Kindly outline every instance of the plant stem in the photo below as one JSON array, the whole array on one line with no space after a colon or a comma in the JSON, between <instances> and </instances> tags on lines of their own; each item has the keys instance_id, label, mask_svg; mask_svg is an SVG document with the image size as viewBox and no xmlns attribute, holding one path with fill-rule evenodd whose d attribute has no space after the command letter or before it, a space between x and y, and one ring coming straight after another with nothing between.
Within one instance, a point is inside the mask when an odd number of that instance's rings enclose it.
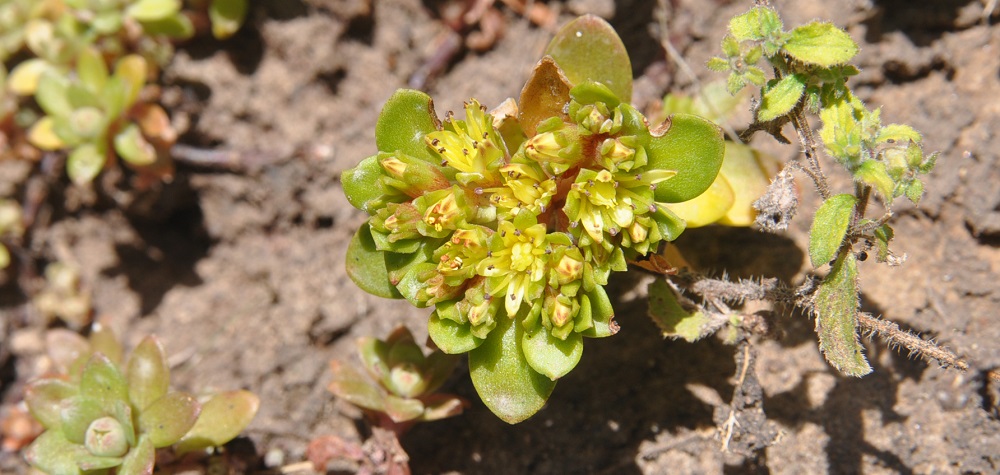
<instances>
[{"instance_id":1,"label":"plant stem","mask_svg":"<svg viewBox=\"0 0 1000 475\"><path fill-rule=\"evenodd\" d=\"M803 147L803 151L806 158L806 166L802 168L813 181L822 199L826 200L830 195L829 187L823 174L818 159L818 151L813 133L811 128L802 115L802 105L800 104L790 115L791 120L799 139L800 143Z\"/></svg>"},{"instance_id":2,"label":"plant stem","mask_svg":"<svg viewBox=\"0 0 1000 475\"><path fill-rule=\"evenodd\" d=\"M954 367L962 371L968 370L969 366L968 362L946 349L913 333L900 329L898 325L890 321L874 317L866 312L858 312L857 321L863 330L880 337L891 347L901 345L907 348L911 354L915 354L925 359L931 359L935 360L944 367Z\"/></svg>"}]
</instances>

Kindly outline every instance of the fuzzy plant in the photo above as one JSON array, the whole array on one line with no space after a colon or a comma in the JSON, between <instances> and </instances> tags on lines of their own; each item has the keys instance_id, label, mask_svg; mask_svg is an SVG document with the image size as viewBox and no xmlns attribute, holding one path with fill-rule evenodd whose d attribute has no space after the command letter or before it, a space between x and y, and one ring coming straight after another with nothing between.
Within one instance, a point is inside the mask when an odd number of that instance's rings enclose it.
<instances>
[{"instance_id":1,"label":"fuzzy plant","mask_svg":"<svg viewBox=\"0 0 1000 475\"><path fill-rule=\"evenodd\" d=\"M724 146L720 128L697 115L673 114L661 124L651 124L629 103L632 93L631 65L623 44L610 25L595 16L584 16L567 24L556 34L515 102L512 98L490 111L474 99L465 104L464 119L450 113L440 122L427 95L413 90L398 90L386 103L376 124L377 153L343 174L342 182L349 201L370 216L348 245L347 272L362 289L379 296L408 299L415 306L432 308L427 327L432 341L447 354L468 354L471 378L484 403L503 420L515 424L540 410L559 380L580 362L586 337L607 337L617 332L611 300L605 288L611 273L627 270L627 264L657 251L660 244L678 238L686 224L669 206L698 197L714 183L722 165Z\"/></svg>"},{"instance_id":2,"label":"fuzzy plant","mask_svg":"<svg viewBox=\"0 0 1000 475\"><path fill-rule=\"evenodd\" d=\"M693 276L659 280L650 286L650 314L668 336L696 340L724 328L738 328L744 318L729 307L750 300L762 300L798 308L814 318L820 348L830 364L846 375L861 376L872 371L858 336L863 330L884 339L891 345L903 345L915 354L964 370L969 365L952 353L897 326L860 310L860 282L858 263L873 252L876 262L899 266L904 260L889 249L895 233L889 223L899 197L918 204L924 189L922 177L933 169L937 154L924 154L921 134L906 124L882 124L879 109L868 109L849 87L849 79L860 71L849 63L860 49L846 32L830 23L817 21L786 30L778 13L765 2L732 19L721 45L723 56L710 59L708 69L728 73L727 90L734 95L753 85L758 97L753 108L755 119L740 135L744 140L761 130L788 144L781 127L792 125L804 153L786 164L753 204L756 212L755 224L766 232L784 231L797 212L798 200L792 180L793 172L801 172L811 179L822 202L814 213L809 235L808 256L818 278L808 278L799 288L791 288L773 279L737 282ZM835 194L821 168L831 165L842 167L853 177L853 188ZM882 216L873 219L867 215L873 202L880 202ZM806 115L814 115L820 124L818 132L813 130ZM824 154L833 163L821 163Z\"/></svg>"},{"instance_id":3,"label":"fuzzy plant","mask_svg":"<svg viewBox=\"0 0 1000 475\"><path fill-rule=\"evenodd\" d=\"M436 350L426 356L406 327L399 327L384 340L368 337L360 338L357 343L358 353L366 374L357 371L352 366L336 360L331 362L333 377L328 389L342 399L363 409L377 426L400 433L414 423L431 421L451 417L461 413L466 404L462 399L456 396L436 392L454 370L458 358Z\"/></svg>"},{"instance_id":4,"label":"fuzzy plant","mask_svg":"<svg viewBox=\"0 0 1000 475\"><path fill-rule=\"evenodd\" d=\"M216 394L204 402L188 393L171 390L169 370L163 349L155 337L147 337L134 349L128 359L122 362L122 349L113 333L97 324L88 341L68 330L53 330L47 337L51 357L60 373L31 382L27 387L25 399L31 413L46 429L24 452L25 459L35 468L53 475L113 474L126 475L152 475L158 449L171 447L178 452L188 452L222 445L238 435L252 420L259 405L258 397L246 391L233 391Z\"/></svg>"}]
</instances>

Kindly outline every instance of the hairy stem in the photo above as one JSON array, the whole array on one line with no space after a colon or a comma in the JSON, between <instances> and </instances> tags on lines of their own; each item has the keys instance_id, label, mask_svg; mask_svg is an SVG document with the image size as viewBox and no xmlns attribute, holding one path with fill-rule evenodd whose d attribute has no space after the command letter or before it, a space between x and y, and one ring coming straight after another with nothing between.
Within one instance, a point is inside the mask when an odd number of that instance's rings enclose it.
<instances>
[{"instance_id":1,"label":"hairy stem","mask_svg":"<svg viewBox=\"0 0 1000 475\"><path fill-rule=\"evenodd\" d=\"M866 312L858 312L857 319L859 324L864 331L872 335L876 335L886 342L890 347L901 346L906 347L911 355L915 354L926 360L935 360L944 367L954 367L962 371L968 370L969 366L968 362L946 349L913 333L903 330L896 324L890 321L874 317Z\"/></svg>"}]
</instances>

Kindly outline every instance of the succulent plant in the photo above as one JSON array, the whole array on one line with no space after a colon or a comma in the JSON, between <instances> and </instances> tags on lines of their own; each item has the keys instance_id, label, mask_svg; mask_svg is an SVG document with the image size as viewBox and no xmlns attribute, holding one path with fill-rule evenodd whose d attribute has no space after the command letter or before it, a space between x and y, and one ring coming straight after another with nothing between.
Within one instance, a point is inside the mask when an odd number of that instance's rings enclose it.
<instances>
[{"instance_id":1,"label":"succulent plant","mask_svg":"<svg viewBox=\"0 0 1000 475\"><path fill-rule=\"evenodd\" d=\"M216 395L203 404L191 394L170 390L169 371L163 350L154 336L146 337L134 350L122 369L118 364L122 354L120 345L109 330L97 326L89 341L65 330L51 333L48 338L54 361L67 373L30 382L24 398L32 414L46 429L23 453L32 466L50 474L82 474L115 473L121 475L152 474L155 462L156 450L174 445L178 451L188 451L223 444L237 435L253 418L259 402L254 394L244 391L234 391Z\"/></svg>"},{"instance_id":2,"label":"succulent plant","mask_svg":"<svg viewBox=\"0 0 1000 475\"><path fill-rule=\"evenodd\" d=\"M675 239L686 225L666 204L692 200L711 187L723 162L722 130L706 119L688 114L673 114L662 124L651 128L644 116L628 103L632 93L631 65L621 40L605 21L586 15L566 25L557 33L523 89L518 103L509 100L491 112L474 100L466 103L464 120L449 114L441 124L427 95L403 89L387 100L375 128L378 153L343 174L342 182L350 203L371 215L348 248L348 273L363 290L386 297L402 297L419 307L433 306L428 328L432 341L447 354L469 353L471 379L488 408L510 423L525 419L541 408L559 379L575 367L583 353L583 337L606 337L617 331L610 299L604 288L612 271L626 271L627 262L656 251L661 243Z\"/></svg>"},{"instance_id":3,"label":"succulent plant","mask_svg":"<svg viewBox=\"0 0 1000 475\"><path fill-rule=\"evenodd\" d=\"M381 426L399 431L415 422L437 420L460 414L466 404L461 398L452 395L435 393L453 371L458 358L436 350L426 356L407 328L399 327L384 340L366 337L358 340L358 354L367 374L363 374L352 367L336 360L331 362L333 377L328 389L339 397L365 410Z\"/></svg>"},{"instance_id":4,"label":"succulent plant","mask_svg":"<svg viewBox=\"0 0 1000 475\"><path fill-rule=\"evenodd\" d=\"M147 74L147 63L141 56L129 55L118 61L113 74L109 73L99 52L93 48L80 53L73 78L50 69L42 72L38 79L35 98L46 114L32 126L28 134L29 142L44 150L70 149L67 165L67 172L73 181L80 184L91 182L105 166L117 156L138 173L157 176L170 176L173 167L163 154L176 139L176 134L169 125L169 120L161 107L138 100Z\"/></svg>"},{"instance_id":5,"label":"succulent plant","mask_svg":"<svg viewBox=\"0 0 1000 475\"><path fill-rule=\"evenodd\" d=\"M82 284L79 269L70 264L62 262L55 262L48 265L45 270L45 285L33 298L33 303L40 314L48 321L54 318L58 318L73 328L82 328L91 322L92 310L91 297L89 292Z\"/></svg>"}]
</instances>

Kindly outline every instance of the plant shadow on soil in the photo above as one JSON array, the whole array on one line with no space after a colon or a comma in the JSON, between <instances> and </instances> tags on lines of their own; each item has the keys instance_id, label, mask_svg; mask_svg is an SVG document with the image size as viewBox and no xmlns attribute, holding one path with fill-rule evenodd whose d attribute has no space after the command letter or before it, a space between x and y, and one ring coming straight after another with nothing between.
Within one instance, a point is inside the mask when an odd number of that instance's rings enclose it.
<instances>
[{"instance_id":1,"label":"plant shadow on soil","mask_svg":"<svg viewBox=\"0 0 1000 475\"><path fill-rule=\"evenodd\" d=\"M471 401L473 406L461 417L416 427L402 439L415 473L455 470L464 473L489 473L501 466L504 473L642 473L636 462L642 442L655 439L658 433L677 433L713 427L713 408L686 388L693 384L711 388L727 400L733 391L732 378L736 370L734 348L712 336L695 343L665 340L646 314L646 297L625 297L629 299L614 302L621 331L613 337L587 341L581 364L558 383L548 405L532 418L513 427L499 420L483 406L466 374L450 390ZM728 262L727 274L737 276L761 275L760 264L768 264L771 274L787 281L800 267L804 255L791 240L781 236L760 234L746 229L716 227L690 230L683 237L698 249L684 256L701 263ZM636 287L650 282L638 271L613 276L608 295L629 296ZM678 239L678 246L685 247L685 241ZM788 257L774 260L774 254Z\"/></svg>"}]
</instances>

